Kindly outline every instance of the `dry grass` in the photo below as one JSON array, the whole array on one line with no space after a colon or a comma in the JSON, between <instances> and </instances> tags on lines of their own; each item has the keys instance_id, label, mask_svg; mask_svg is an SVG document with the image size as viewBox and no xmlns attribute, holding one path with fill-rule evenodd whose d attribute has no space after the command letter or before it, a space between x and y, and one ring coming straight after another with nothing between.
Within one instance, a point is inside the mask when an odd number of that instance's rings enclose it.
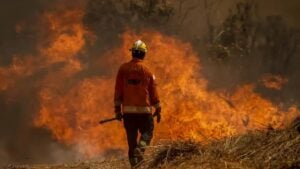
<instances>
[{"instance_id":1,"label":"dry grass","mask_svg":"<svg viewBox=\"0 0 300 169\"><path fill-rule=\"evenodd\" d=\"M289 169L300 168L300 136L298 132L292 129L288 130L284 130L278 131L274 130L264 131L253 131L243 135L215 141L205 145L189 141L185 142L175 142L163 147L157 149L151 160L147 161L143 168L173 168L186 169L191 168L207 169L211 168L220 169L226 168L230 169L258 169L262 168L279 169Z\"/></svg>"},{"instance_id":2,"label":"dry grass","mask_svg":"<svg viewBox=\"0 0 300 169\"><path fill-rule=\"evenodd\" d=\"M157 168L166 169L170 169L174 168L183 169L296 169L300 168L300 135L298 131L294 129L287 129L285 130L251 131L246 134L221 140L216 140L212 141L208 144L202 144L191 141L180 141L172 142L150 147L149 148L145 157L145 162L138 168L145 169ZM102 162L85 162L77 164L53 166L17 166L11 165L4 168L8 169L107 169L130 168L126 158L122 159L109 160Z\"/></svg>"}]
</instances>

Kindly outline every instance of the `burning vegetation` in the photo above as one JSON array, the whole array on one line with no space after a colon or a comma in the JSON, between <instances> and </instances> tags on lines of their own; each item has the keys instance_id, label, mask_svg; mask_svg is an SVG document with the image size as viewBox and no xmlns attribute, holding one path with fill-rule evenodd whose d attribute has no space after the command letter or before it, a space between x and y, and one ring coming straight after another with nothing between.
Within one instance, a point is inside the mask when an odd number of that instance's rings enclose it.
<instances>
[{"instance_id":1,"label":"burning vegetation","mask_svg":"<svg viewBox=\"0 0 300 169\"><path fill-rule=\"evenodd\" d=\"M167 33L166 29L182 23L189 14L184 12L185 6L183 0L178 4L165 1L121 1L115 4L111 1L90 1L86 4L79 1L58 3L41 14L35 26L39 28L33 53L27 54L14 54L10 63L0 67L0 96L4 114L15 111L26 114L26 122L14 130L20 134L10 136L9 140L19 138L25 145L31 145L31 138L34 134L36 139L46 138L46 145L55 143L55 149L60 149L59 153L50 153L49 158L54 158L59 154L55 162L60 162L60 158L71 152L71 159L89 159L112 154L124 154L127 146L121 123L113 123L106 126L99 126L99 119L113 116L113 92L116 72L120 64L132 59L128 50L134 40L141 39L148 44L149 52L146 57L146 63L156 75L162 102L162 123L156 126L154 139L155 144L163 140L170 140L176 143L159 150L153 161L149 162L149 166L154 168L161 165L167 165L169 161L186 156L196 165L206 164L211 166L232 167L236 165L242 168L248 166L258 168L279 157L280 165L287 160L299 162L299 136L291 131L281 131L289 126L300 114L297 100L276 102L258 89L262 83L264 88L278 91L287 88L290 82L297 84L293 79L295 74L289 75L284 68L275 69L272 63L267 64L273 68L268 72L264 69L247 80L242 80L228 88L220 88L210 84L219 80L211 80L212 76L206 74L209 69L206 64L219 64L224 62L220 70L232 62L227 60L236 57L241 61L243 56L251 56L258 53L264 45L274 50L277 41L271 44L266 43L255 45L258 34L254 35L254 29L242 34L243 27L251 27L248 23L255 24L250 16L243 21L239 16L250 15L251 3L240 3L237 8L240 13L230 15L226 21L219 28L227 31L212 29L208 43L208 49L201 54L199 44L183 38L183 33L177 33L177 28ZM16 143L3 142L0 138L0 158L4 159L3 163L11 162L36 161L27 159L21 154L32 155L18 149L25 148ZM289 65L289 61L297 50L293 48L296 42L289 41L291 48L285 47L289 53L283 53L285 64ZM16 34L26 31L25 21L16 26ZM266 129L275 130L264 133L251 131ZM180 23L176 22L177 15L182 16ZM219 158L219 161L210 162L213 158ZM236 69L243 76L244 70ZM94 13L101 9L106 9L101 13ZM127 23L124 18L133 18ZM281 37L288 37L290 31ZM176 162L170 165L175 169ZM201 55L210 55L209 59ZM193 143L185 142L193 139ZM201 159L208 154L207 159ZM176 142L182 139L183 143ZM13 108L16 103L18 108ZM26 100L18 102L18 99Z\"/></svg>"}]
</instances>

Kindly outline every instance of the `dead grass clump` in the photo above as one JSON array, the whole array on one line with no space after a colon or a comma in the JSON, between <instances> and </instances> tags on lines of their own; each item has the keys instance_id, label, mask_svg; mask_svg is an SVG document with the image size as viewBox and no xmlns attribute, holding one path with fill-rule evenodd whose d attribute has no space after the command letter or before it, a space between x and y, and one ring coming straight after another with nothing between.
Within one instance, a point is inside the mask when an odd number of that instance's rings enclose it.
<instances>
[{"instance_id":1,"label":"dead grass clump","mask_svg":"<svg viewBox=\"0 0 300 169\"><path fill-rule=\"evenodd\" d=\"M180 157L182 161L183 160L190 159L192 156L199 155L200 149L200 145L194 142L190 141L185 141L187 142L181 141L177 141L179 142L172 142L163 146L159 146L160 148L156 151L155 152L153 156L154 157L149 164L149 167L161 166L162 165L175 160L179 160Z\"/></svg>"},{"instance_id":2,"label":"dead grass clump","mask_svg":"<svg viewBox=\"0 0 300 169\"><path fill-rule=\"evenodd\" d=\"M289 169L300 168L300 134L294 129L288 129L284 130L252 131L240 136L237 136L214 141L207 144L203 144L187 141L173 142L164 146L153 147L155 150L143 168L180 168L184 169L191 168L238 168L242 169L246 168L257 169L263 168L282 169Z\"/></svg>"}]
</instances>

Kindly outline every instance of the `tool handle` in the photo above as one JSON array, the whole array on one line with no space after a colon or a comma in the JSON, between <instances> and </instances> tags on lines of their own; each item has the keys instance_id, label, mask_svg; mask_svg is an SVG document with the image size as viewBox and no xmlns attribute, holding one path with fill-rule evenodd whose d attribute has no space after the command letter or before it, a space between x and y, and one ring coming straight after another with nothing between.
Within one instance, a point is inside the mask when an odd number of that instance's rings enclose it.
<instances>
[{"instance_id":1,"label":"tool handle","mask_svg":"<svg viewBox=\"0 0 300 169\"><path fill-rule=\"evenodd\" d=\"M110 118L112 119L107 119L99 121L100 124L104 124L110 122L117 120L119 119L115 118Z\"/></svg>"}]
</instances>

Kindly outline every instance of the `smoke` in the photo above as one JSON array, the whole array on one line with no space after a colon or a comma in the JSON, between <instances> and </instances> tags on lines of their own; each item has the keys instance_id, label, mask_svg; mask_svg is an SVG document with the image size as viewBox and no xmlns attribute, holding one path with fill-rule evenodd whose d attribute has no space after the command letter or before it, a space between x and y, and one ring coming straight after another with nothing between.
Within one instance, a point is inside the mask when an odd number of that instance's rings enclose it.
<instances>
[{"instance_id":1,"label":"smoke","mask_svg":"<svg viewBox=\"0 0 300 169\"><path fill-rule=\"evenodd\" d=\"M292 0L287 3L279 0L271 1L273 0L265 0L260 2L261 9L261 13L264 15L281 15L287 21L289 25L297 27L300 27L299 22L297 22L299 14L299 10L300 2L296 0Z\"/></svg>"},{"instance_id":2,"label":"smoke","mask_svg":"<svg viewBox=\"0 0 300 169\"><path fill-rule=\"evenodd\" d=\"M78 1L67 0L63 1L39 0L31 0L29 1L6 1L0 8L0 21L2 22L0 32L0 75L1 79L0 86L0 164L15 163L53 163L76 160L82 158L78 153L78 148L58 143L49 131L34 126L33 122L41 107L40 95L42 91L50 90L59 93L67 93L66 89L73 87L83 79L92 77L112 75L119 65L117 61L108 66L99 64L102 57L107 57L111 49L121 44L121 33L129 29L138 32L144 28L157 30L171 36L175 36L185 41L192 43L199 53L204 50L207 31L205 9L203 3L196 0L189 0L183 3L158 1L158 5L154 5L145 1L129 1L91 0L85 3ZM224 66L210 60L206 54L202 54L200 59L204 62L203 71L212 89L232 88L232 84L239 84L247 82L255 82L266 70L253 73L248 71L242 72L237 67L257 64L255 58L249 62L232 62ZM299 1L294 0L284 4L280 0L275 1L269 0L258 3L263 17L270 15L280 15L286 20L288 26L298 27ZM284 99L289 101L294 100L299 101L300 92L297 88L300 84L298 78L300 74L298 67L300 63L299 57L293 57L288 65L288 70L285 74L290 81L280 94ZM221 3L217 8L222 9L215 14L214 23L220 25L227 15L234 1L229 0ZM74 9L83 9L84 13L81 19L84 30L76 24L79 13L71 12L65 16L63 10ZM74 44L65 44L59 42L68 39L74 42ZM79 29L83 33L78 35L74 33L72 29ZM55 20L58 15L63 19L62 23ZM47 21L41 16L47 16L52 22ZM67 50L56 47L67 45ZM59 28L50 28L56 24ZM48 14L49 10L56 15ZM67 72L68 76L60 75ZM41 89L47 85L47 90ZM69 94L75 97L77 93ZM67 28L62 27L67 24Z\"/></svg>"},{"instance_id":3,"label":"smoke","mask_svg":"<svg viewBox=\"0 0 300 169\"><path fill-rule=\"evenodd\" d=\"M244 3L237 3L235 2L230 5L226 15L211 14L212 25L213 29L208 27L207 34L199 37L208 37L208 41L198 38L195 44L197 49L208 52L202 57L202 61L205 62L203 71L209 81L209 85L211 89L233 89L238 85L250 83L256 83L256 81L266 74L273 74L283 76L290 80L285 87L280 91L274 91L261 87L257 88L257 91L279 104L284 103L295 103L299 105L299 92L294 86L299 86L300 82L297 76L299 76L299 70L296 68L300 61L299 52L299 47L300 31L299 26L295 19L299 12L295 11L300 5L299 1L292 1L288 4L278 1L240 1ZM220 8L223 4L216 5L214 10ZM198 43L203 42L204 49ZM209 30L213 30L213 37L210 33ZM246 2L250 2L247 6L243 6ZM211 45L208 49L205 44Z\"/></svg>"},{"instance_id":4,"label":"smoke","mask_svg":"<svg viewBox=\"0 0 300 169\"><path fill-rule=\"evenodd\" d=\"M3 2L6 5L1 5L0 9L1 13L0 18L2 25L0 32L1 39L0 44L0 66L0 75L1 79L0 86L0 117L1 121L0 126L0 157L0 164L15 163L30 163L34 162L43 163L54 163L59 161L72 160L76 159L76 154L71 148L57 142L48 131L34 127L33 124L33 119L40 108L38 95L42 84L40 81L50 72L56 69L60 65L48 65L47 61L41 62L43 58L41 55L40 47L44 45L40 43L50 42L53 37L48 34L47 29L43 24L41 16L45 15L46 11L51 10L55 11L56 5L56 1L44 1L33 0L24 2L12 1ZM73 3L64 3L65 6L71 5Z\"/></svg>"},{"instance_id":5,"label":"smoke","mask_svg":"<svg viewBox=\"0 0 300 169\"><path fill-rule=\"evenodd\" d=\"M33 45L35 41L35 37L33 32L28 32L22 37L18 36L16 29L16 25L21 23L26 18L31 18L35 21L37 16L35 14L40 12L39 10L43 9L43 4L39 1L21 2L19 3L15 1L6 1L0 8L0 19L2 23L0 33L1 40L0 41L0 48L1 64L8 64L11 62L11 58L13 54L20 53L32 52L34 47ZM33 35L29 39L30 34Z\"/></svg>"}]
</instances>

